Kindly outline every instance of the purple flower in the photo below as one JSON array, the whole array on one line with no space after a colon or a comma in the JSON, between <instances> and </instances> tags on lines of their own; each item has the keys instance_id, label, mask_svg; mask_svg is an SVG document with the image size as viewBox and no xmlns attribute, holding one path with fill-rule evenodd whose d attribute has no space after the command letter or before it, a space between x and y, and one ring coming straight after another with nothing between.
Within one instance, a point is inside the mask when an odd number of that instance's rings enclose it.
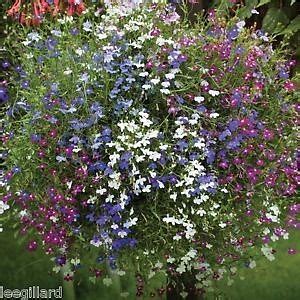
<instances>
[{"instance_id":1,"label":"purple flower","mask_svg":"<svg viewBox=\"0 0 300 300\"><path fill-rule=\"evenodd\" d=\"M0 103L1 105L7 102L9 98L8 92L6 88L2 86L0 86Z\"/></svg>"},{"instance_id":2,"label":"purple flower","mask_svg":"<svg viewBox=\"0 0 300 300\"><path fill-rule=\"evenodd\" d=\"M231 40L234 40L238 37L239 33L238 28L239 27L235 26L233 28L229 30L227 34L227 38Z\"/></svg>"},{"instance_id":3,"label":"purple flower","mask_svg":"<svg viewBox=\"0 0 300 300\"><path fill-rule=\"evenodd\" d=\"M24 89L28 89L29 87L29 81L25 80L27 81L23 81L21 84L21 87Z\"/></svg>"}]
</instances>

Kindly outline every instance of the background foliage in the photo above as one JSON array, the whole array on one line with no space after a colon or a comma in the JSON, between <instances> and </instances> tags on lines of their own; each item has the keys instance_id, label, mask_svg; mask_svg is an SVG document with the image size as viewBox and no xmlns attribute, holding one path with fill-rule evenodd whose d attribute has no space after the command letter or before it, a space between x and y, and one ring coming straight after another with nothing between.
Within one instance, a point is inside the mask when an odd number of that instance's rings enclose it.
<instances>
[{"instance_id":1,"label":"background foliage","mask_svg":"<svg viewBox=\"0 0 300 300\"><path fill-rule=\"evenodd\" d=\"M298 299L300 291L294 288L296 285L296 280L288 280L292 277L296 279L299 274L299 270L297 266L299 263L299 256L287 257L286 252L287 244L283 243L280 247L282 251L279 255L278 262L270 264L263 261L259 267L255 272L250 270L244 273L244 277L249 280L236 282L232 287L228 287L226 282L220 284L224 284L224 291L228 292L230 299L251 299L254 297L257 299L286 299ZM244 5L240 11L240 16L249 19L248 25L256 22L257 26L272 34L276 34L278 42L282 41L289 43L290 47L295 49L295 54L298 59L300 56L300 17L298 12L300 8L300 4L293 0L244 0ZM16 287L20 286L41 284L45 287L55 287L60 283L60 278L51 276L45 276L42 278L38 275L50 267L45 262L48 260L41 253L29 254L23 250L24 248L22 241L18 247L14 246L15 241L11 240L12 232L8 232L4 235L0 234L0 241L2 245L0 255L5 258L0 265L1 272L0 283L8 287ZM87 289L90 293L90 287L87 282L76 282L76 290L78 295L78 299L87 299ZM101 299L111 299L111 295L103 295L103 291L100 287L96 287L88 297L88 299L99 299L99 294L102 294ZM229 10L233 7L229 0L217 0L212 4L222 6ZM0 25L0 32L5 32L8 28L9 20L4 19ZM2 16L9 5L6 3L1 6ZM296 244L299 239L299 234L295 233L292 241ZM10 53L5 53L2 48L0 59L6 57ZM133 281L128 280L127 284L133 288ZM252 14L255 7L259 14ZM203 7L211 6L203 1ZM113 298L117 299L117 292ZM2 34L1 39L6 38ZM118 289L117 284L113 288Z\"/></svg>"}]
</instances>

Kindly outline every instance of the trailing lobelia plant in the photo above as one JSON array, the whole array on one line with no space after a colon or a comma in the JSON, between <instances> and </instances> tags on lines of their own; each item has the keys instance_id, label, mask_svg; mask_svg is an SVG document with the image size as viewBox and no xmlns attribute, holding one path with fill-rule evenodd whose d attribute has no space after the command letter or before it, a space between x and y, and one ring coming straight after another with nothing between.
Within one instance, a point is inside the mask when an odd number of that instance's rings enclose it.
<instances>
[{"instance_id":1,"label":"trailing lobelia plant","mask_svg":"<svg viewBox=\"0 0 300 300\"><path fill-rule=\"evenodd\" d=\"M275 259L271 241L288 237L288 226L299 227L298 216L300 209L294 196L299 179L295 136L299 107L296 103L297 95L295 80L289 78L290 69L296 63L285 58L287 54L284 48L272 49L271 38L254 29L245 28L245 22L236 17L229 19L212 9L205 20L201 15L194 24L179 16L172 5L161 3L151 3L128 9L113 5L103 14L91 11L76 19L62 18L55 23L45 22L40 28L24 30L18 37L22 41L17 48L20 65L15 68L15 83L18 93L7 114L10 126L7 142L9 148L8 171L5 178L9 191L1 201L14 207L16 222L20 223L20 233L29 236L28 250L32 251L41 246L52 257L56 265L55 270L67 264L71 266L64 278L70 280L80 265L89 263L85 258L88 249L95 253L94 263L90 263L91 279L101 278L109 286L112 274L122 275L133 271L137 273L137 296L154 296L151 283L162 274L168 276L168 285L159 287L157 294L177 292L183 297L200 294L213 289L214 281L226 277L231 281L239 266L255 267L255 259L260 256L258 249L270 260Z\"/></svg>"}]
</instances>

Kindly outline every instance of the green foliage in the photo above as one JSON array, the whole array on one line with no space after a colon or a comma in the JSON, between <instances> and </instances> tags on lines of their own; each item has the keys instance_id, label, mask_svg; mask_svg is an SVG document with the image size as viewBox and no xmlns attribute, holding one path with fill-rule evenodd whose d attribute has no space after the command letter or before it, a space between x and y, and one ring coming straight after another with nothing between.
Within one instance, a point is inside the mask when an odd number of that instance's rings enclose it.
<instances>
[{"instance_id":1,"label":"green foliage","mask_svg":"<svg viewBox=\"0 0 300 300\"><path fill-rule=\"evenodd\" d=\"M212 2L212 6L215 6L224 11L231 11L237 9L237 14L240 19L248 19L251 25L255 22L257 27L265 31L269 34L277 38L276 40L282 40L292 49L298 58L300 57L300 17L298 13L300 9L300 4L295 0L285 0L281 1L275 0L246 0L238 4L234 4L226 0L216 0Z\"/></svg>"},{"instance_id":2,"label":"green foliage","mask_svg":"<svg viewBox=\"0 0 300 300\"><path fill-rule=\"evenodd\" d=\"M257 6L258 7L262 6L263 5L267 4L272 1L270 0L261 0Z\"/></svg>"},{"instance_id":3,"label":"green foliage","mask_svg":"<svg viewBox=\"0 0 300 300\"><path fill-rule=\"evenodd\" d=\"M282 31L286 28L290 21L288 17L281 9L275 7L271 7L273 8L268 9L267 13L264 18L263 21L263 29L268 32L271 33L275 34L282 33Z\"/></svg>"},{"instance_id":4,"label":"green foliage","mask_svg":"<svg viewBox=\"0 0 300 300\"><path fill-rule=\"evenodd\" d=\"M241 8L238 13L238 16L242 19L251 17L252 14L252 10L258 5L258 0L246 0L245 2L245 6L241 7Z\"/></svg>"},{"instance_id":5,"label":"green foliage","mask_svg":"<svg viewBox=\"0 0 300 300\"><path fill-rule=\"evenodd\" d=\"M256 9L261 8L262 12L259 17L262 18L262 28L266 31L271 34L281 35L285 35L289 36L296 34L300 29L300 20L297 11L299 8L299 4L294 0L288 1L266 0L246 0L244 6L240 8L239 16L248 18L252 16L252 9Z\"/></svg>"},{"instance_id":6,"label":"green foliage","mask_svg":"<svg viewBox=\"0 0 300 300\"><path fill-rule=\"evenodd\" d=\"M295 32L299 32L300 28L300 15L296 16L298 17L295 17L283 31L281 31L281 34L287 35L297 33Z\"/></svg>"}]
</instances>

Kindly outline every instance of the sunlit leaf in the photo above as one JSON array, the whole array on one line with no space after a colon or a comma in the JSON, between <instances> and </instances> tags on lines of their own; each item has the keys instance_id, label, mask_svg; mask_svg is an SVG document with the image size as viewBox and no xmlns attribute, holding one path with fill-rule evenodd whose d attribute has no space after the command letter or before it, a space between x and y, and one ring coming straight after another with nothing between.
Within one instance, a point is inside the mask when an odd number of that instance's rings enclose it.
<instances>
[{"instance_id":1,"label":"sunlit leaf","mask_svg":"<svg viewBox=\"0 0 300 300\"><path fill-rule=\"evenodd\" d=\"M245 2L245 6L241 8L238 12L238 16L242 19L251 17L252 13L252 11L257 5L258 4L258 0L246 0Z\"/></svg>"},{"instance_id":2,"label":"sunlit leaf","mask_svg":"<svg viewBox=\"0 0 300 300\"><path fill-rule=\"evenodd\" d=\"M259 7L263 5L267 4L272 1L270 0L260 0L259 4L256 6Z\"/></svg>"},{"instance_id":3,"label":"sunlit leaf","mask_svg":"<svg viewBox=\"0 0 300 300\"><path fill-rule=\"evenodd\" d=\"M281 10L277 8L270 8L265 16L263 20L262 28L267 32L272 33L278 33L284 30L284 29L289 22L289 19L285 13Z\"/></svg>"},{"instance_id":4,"label":"sunlit leaf","mask_svg":"<svg viewBox=\"0 0 300 300\"><path fill-rule=\"evenodd\" d=\"M300 30L300 15L299 15L293 19L290 23L281 33L282 34L289 34L294 33Z\"/></svg>"}]
</instances>

